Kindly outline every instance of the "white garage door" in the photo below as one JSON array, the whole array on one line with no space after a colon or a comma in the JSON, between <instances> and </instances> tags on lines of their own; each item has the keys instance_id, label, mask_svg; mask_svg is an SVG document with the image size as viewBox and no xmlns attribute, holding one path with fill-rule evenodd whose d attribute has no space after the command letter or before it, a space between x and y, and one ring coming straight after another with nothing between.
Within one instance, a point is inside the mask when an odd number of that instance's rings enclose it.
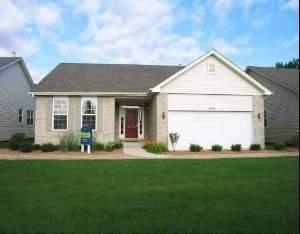
<instances>
[{"instance_id":1,"label":"white garage door","mask_svg":"<svg viewBox=\"0 0 300 234\"><path fill-rule=\"evenodd\" d=\"M210 150L211 145L218 144L222 145L224 149L227 148L229 149L232 144L240 144L244 147L249 147L252 142L253 135L252 130L253 129L252 122L252 112L216 112L194 111L169 111L168 116L168 128L169 132L177 132L181 135L178 143L176 149L181 150L185 150L189 149L190 144L199 144L205 148Z\"/></svg>"}]
</instances>

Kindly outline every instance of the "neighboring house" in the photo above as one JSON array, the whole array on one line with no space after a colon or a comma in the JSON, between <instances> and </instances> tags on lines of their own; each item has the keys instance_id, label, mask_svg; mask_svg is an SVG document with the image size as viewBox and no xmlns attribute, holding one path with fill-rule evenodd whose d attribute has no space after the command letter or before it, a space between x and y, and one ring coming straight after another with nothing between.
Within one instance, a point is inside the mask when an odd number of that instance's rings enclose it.
<instances>
[{"instance_id":1,"label":"neighboring house","mask_svg":"<svg viewBox=\"0 0 300 234\"><path fill-rule=\"evenodd\" d=\"M206 148L210 148L214 144L220 144L229 149L232 144L241 144L246 147L253 143L258 143L264 146L264 97L272 93L225 58L213 49L187 66L130 65L126 64L73 64L63 63L54 68L33 90L36 100L36 109L35 136L36 143L58 143L61 135L67 132L79 132L82 125L87 125L91 126L98 141L106 142L119 139L132 140L152 140L158 142L168 143L168 133L177 132L181 135L176 149L187 150L191 143L199 144Z\"/></svg>"},{"instance_id":2,"label":"neighboring house","mask_svg":"<svg viewBox=\"0 0 300 234\"><path fill-rule=\"evenodd\" d=\"M273 92L273 95L265 100L265 122L266 142L287 142L294 141L293 138L297 139L299 128L299 69L283 68L259 67L247 66L246 72L255 79Z\"/></svg>"},{"instance_id":3,"label":"neighboring house","mask_svg":"<svg viewBox=\"0 0 300 234\"><path fill-rule=\"evenodd\" d=\"M32 138L34 135L34 99L30 93L31 89L33 88L34 84L30 75L22 58L18 57L0 57L0 141L7 140L16 133L25 133L27 138Z\"/></svg>"}]
</instances>

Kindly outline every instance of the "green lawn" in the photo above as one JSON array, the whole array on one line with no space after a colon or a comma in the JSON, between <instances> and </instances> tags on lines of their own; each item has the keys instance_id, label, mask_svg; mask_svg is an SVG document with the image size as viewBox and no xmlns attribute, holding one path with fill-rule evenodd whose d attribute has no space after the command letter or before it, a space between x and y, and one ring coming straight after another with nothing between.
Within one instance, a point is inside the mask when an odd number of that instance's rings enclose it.
<instances>
[{"instance_id":1,"label":"green lawn","mask_svg":"<svg viewBox=\"0 0 300 234\"><path fill-rule=\"evenodd\" d=\"M191 160L150 160L102 161L0 161L0 233L71 233L95 233L231 233L299 233L299 223L299 176L298 157L287 158L249 159Z\"/></svg>"}]
</instances>

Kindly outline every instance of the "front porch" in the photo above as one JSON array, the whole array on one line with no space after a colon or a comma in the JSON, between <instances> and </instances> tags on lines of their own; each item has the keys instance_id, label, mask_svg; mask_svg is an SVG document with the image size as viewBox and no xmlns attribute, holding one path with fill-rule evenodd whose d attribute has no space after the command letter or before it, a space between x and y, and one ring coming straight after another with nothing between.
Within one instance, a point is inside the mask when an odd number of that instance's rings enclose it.
<instances>
[{"instance_id":1,"label":"front porch","mask_svg":"<svg viewBox=\"0 0 300 234\"><path fill-rule=\"evenodd\" d=\"M168 143L168 94L158 94L154 95L141 97L115 97L115 140L134 141L140 141L149 140L157 142Z\"/></svg>"},{"instance_id":2,"label":"front porch","mask_svg":"<svg viewBox=\"0 0 300 234\"><path fill-rule=\"evenodd\" d=\"M146 139L150 139L150 121L149 117L151 110L150 109L152 98L150 97L141 97L137 98L115 98L115 138L118 140L123 140L126 142L142 142Z\"/></svg>"}]
</instances>

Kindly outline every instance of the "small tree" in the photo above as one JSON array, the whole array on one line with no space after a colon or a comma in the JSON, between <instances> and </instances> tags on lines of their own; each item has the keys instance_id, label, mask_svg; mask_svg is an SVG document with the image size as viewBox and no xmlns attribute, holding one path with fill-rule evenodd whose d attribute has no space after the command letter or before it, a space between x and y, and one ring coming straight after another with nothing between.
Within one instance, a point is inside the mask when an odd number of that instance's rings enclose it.
<instances>
[{"instance_id":1,"label":"small tree","mask_svg":"<svg viewBox=\"0 0 300 234\"><path fill-rule=\"evenodd\" d=\"M180 135L176 132L171 132L169 135L170 140L174 153L175 151L175 149L179 139Z\"/></svg>"}]
</instances>

